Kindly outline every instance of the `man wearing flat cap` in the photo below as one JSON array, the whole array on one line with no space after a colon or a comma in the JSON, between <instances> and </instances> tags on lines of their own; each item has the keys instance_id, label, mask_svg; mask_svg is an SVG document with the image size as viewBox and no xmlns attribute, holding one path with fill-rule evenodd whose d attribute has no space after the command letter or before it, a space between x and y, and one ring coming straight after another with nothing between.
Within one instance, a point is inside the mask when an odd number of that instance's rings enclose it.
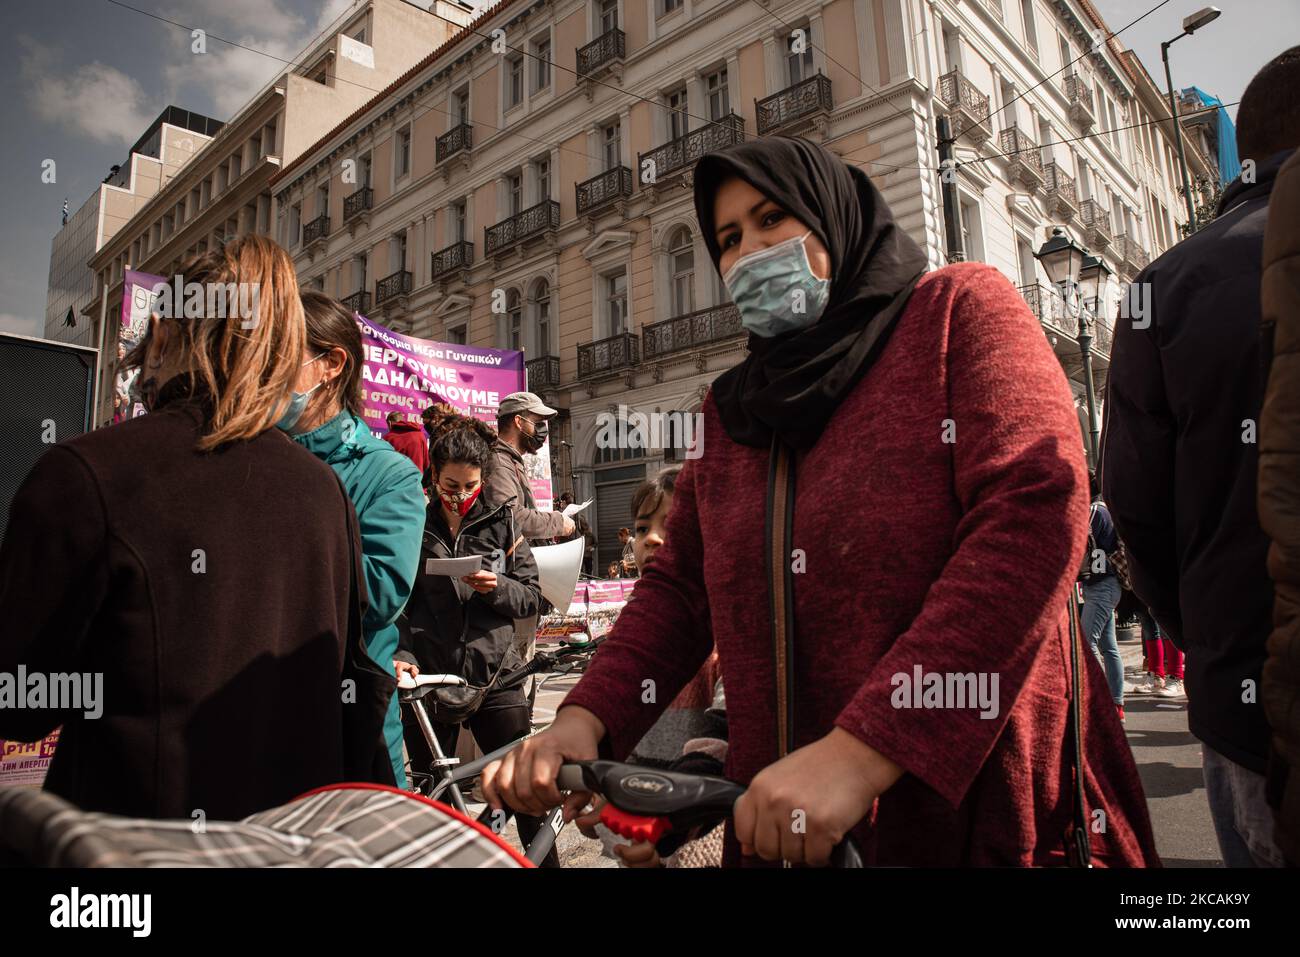
<instances>
[{"instance_id":1,"label":"man wearing flat cap","mask_svg":"<svg viewBox=\"0 0 1300 957\"><path fill-rule=\"evenodd\" d=\"M570 536L575 532L574 521L559 511L539 510L531 491L523 455L538 452L547 441L550 419L558 413L544 404L538 396L530 392L514 392L502 398L498 412L498 438L495 444L493 467L484 485L483 495L486 504L492 507L508 502L512 503L519 533L533 544L547 544L554 538ZM534 648L537 619L535 615L515 622L516 634L515 647L524 662L530 660ZM529 694L530 712L536 686L535 681Z\"/></svg>"}]
</instances>

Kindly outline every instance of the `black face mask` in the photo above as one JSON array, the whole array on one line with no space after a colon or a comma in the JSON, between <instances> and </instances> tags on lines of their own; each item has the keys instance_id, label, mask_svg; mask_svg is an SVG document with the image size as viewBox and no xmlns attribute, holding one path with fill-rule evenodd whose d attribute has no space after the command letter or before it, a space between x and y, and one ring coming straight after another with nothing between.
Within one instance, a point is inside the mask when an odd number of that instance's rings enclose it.
<instances>
[{"instance_id":1,"label":"black face mask","mask_svg":"<svg viewBox=\"0 0 1300 957\"><path fill-rule=\"evenodd\" d=\"M525 451L532 453L538 452L546 442L549 432L548 422L543 421L539 423L533 423L533 433L520 432Z\"/></svg>"}]
</instances>

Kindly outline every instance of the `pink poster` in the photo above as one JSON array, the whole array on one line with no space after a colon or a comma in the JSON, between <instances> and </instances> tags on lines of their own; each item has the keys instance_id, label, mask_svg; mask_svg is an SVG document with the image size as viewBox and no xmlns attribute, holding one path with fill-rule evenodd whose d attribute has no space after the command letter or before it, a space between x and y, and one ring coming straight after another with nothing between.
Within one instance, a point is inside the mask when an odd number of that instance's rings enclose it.
<instances>
[{"instance_id":1,"label":"pink poster","mask_svg":"<svg viewBox=\"0 0 1300 957\"><path fill-rule=\"evenodd\" d=\"M426 406L440 401L495 426L500 399L511 393L525 389L524 355L521 351L488 349L459 344L443 343L398 333L357 314L366 360L363 372L363 403L365 420L377 437L387 432L386 416L394 410L417 422ZM549 446L544 446L539 454L524 456L531 488L539 510L551 509L554 497L550 475Z\"/></svg>"},{"instance_id":2,"label":"pink poster","mask_svg":"<svg viewBox=\"0 0 1300 957\"><path fill-rule=\"evenodd\" d=\"M44 780L57 745L59 731L55 730L44 739L29 743L18 742L0 739L0 787L15 786L40 787Z\"/></svg>"},{"instance_id":3,"label":"pink poster","mask_svg":"<svg viewBox=\"0 0 1300 957\"><path fill-rule=\"evenodd\" d=\"M116 358L119 363L144 335L148 327L148 321L157 298L156 287L167 283L163 277L132 270L125 270L121 315L121 327ZM139 369L124 372L119 369L114 384L113 419L115 423L144 414L144 406L132 392Z\"/></svg>"}]
</instances>

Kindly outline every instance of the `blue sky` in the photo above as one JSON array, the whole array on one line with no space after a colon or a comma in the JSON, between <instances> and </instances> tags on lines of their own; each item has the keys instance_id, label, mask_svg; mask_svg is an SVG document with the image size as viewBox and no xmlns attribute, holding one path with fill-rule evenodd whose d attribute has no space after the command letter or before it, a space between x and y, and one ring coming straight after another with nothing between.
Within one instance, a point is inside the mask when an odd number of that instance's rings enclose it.
<instances>
[{"instance_id":1,"label":"blue sky","mask_svg":"<svg viewBox=\"0 0 1300 957\"><path fill-rule=\"evenodd\" d=\"M210 40L208 56L194 57L189 33L105 0L1 0L0 5L0 87L10 94L0 99L0 160L8 174L0 182L0 196L5 214L0 221L0 330L39 335L43 325L51 239L59 228L61 206L65 196L74 212L164 107L172 104L225 120L284 66L276 60ZM1198 85L1229 103L1238 99L1258 66L1300 39L1300 4L1293 0L1223 0L1224 16L1197 35L1181 40L1172 50L1175 85ZM122 0L134 6L285 59L295 57L313 36L352 2L348 0ZM1180 19L1202 6L1199 0L1169 0L1160 9L1121 35L1121 41L1140 54L1150 73L1163 85L1158 44L1180 32ZM1092 0L1114 30L1153 6L1159 0ZM56 161L56 183L41 183L42 162L48 158Z\"/></svg>"}]
</instances>

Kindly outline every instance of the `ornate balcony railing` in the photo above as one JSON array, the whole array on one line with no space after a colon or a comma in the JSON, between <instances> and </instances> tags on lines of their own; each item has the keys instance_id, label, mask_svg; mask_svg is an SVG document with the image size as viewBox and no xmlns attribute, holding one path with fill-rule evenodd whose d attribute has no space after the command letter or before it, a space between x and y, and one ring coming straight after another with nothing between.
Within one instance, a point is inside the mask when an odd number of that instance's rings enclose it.
<instances>
[{"instance_id":1,"label":"ornate balcony railing","mask_svg":"<svg viewBox=\"0 0 1300 957\"><path fill-rule=\"evenodd\" d=\"M465 269L473 264L473 243L462 240L433 253L431 257L431 279L438 280L453 272Z\"/></svg>"},{"instance_id":2,"label":"ornate balcony railing","mask_svg":"<svg viewBox=\"0 0 1300 957\"><path fill-rule=\"evenodd\" d=\"M744 119L733 112L724 119L712 122L698 129L689 132L647 152L639 154L638 168L643 171L649 169L652 183L670 174L693 166L704 154L744 141ZM647 167L647 160L653 165Z\"/></svg>"},{"instance_id":3,"label":"ornate balcony railing","mask_svg":"<svg viewBox=\"0 0 1300 957\"><path fill-rule=\"evenodd\" d=\"M343 213L343 222L347 222L360 213L371 209L373 205L373 189L369 187L363 187L344 198Z\"/></svg>"},{"instance_id":4,"label":"ornate balcony railing","mask_svg":"<svg viewBox=\"0 0 1300 957\"><path fill-rule=\"evenodd\" d=\"M560 204L553 200L546 200L503 221L485 229L485 255L493 255L526 239L558 228L560 216Z\"/></svg>"},{"instance_id":5,"label":"ornate balcony railing","mask_svg":"<svg viewBox=\"0 0 1300 957\"><path fill-rule=\"evenodd\" d=\"M1109 358L1113 341L1113 321L1107 317L1096 317L1092 323L1093 341L1092 350Z\"/></svg>"},{"instance_id":6,"label":"ornate balcony railing","mask_svg":"<svg viewBox=\"0 0 1300 957\"><path fill-rule=\"evenodd\" d=\"M595 73L605 66L617 61L621 61L625 56L625 34L620 28L614 28L607 31L589 43L577 49L576 54L577 73L580 78Z\"/></svg>"},{"instance_id":7,"label":"ornate balcony railing","mask_svg":"<svg viewBox=\"0 0 1300 957\"><path fill-rule=\"evenodd\" d=\"M1121 266L1121 272L1133 276L1141 272L1150 262L1150 256L1134 237L1124 234L1120 234L1114 238L1113 248L1115 253L1115 257Z\"/></svg>"},{"instance_id":8,"label":"ornate balcony railing","mask_svg":"<svg viewBox=\"0 0 1300 957\"><path fill-rule=\"evenodd\" d=\"M436 138L435 153L435 163L440 163L458 153L471 150L472 146L472 125L463 123L455 126Z\"/></svg>"},{"instance_id":9,"label":"ornate balcony railing","mask_svg":"<svg viewBox=\"0 0 1300 957\"><path fill-rule=\"evenodd\" d=\"M307 223L303 228L303 245L308 246L317 241L326 238L329 233L329 218L327 214L323 214L315 219Z\"/></svg>"},{"instance_id":10,"label":"ornate balcony railing","mask_svg":"<svg viewBox=\"0 0 1300 957\"><path fill-rule=\"evenodd\" d=\"M1095 200L1087 199L1080 202L1080 219L1085 228L1085 244L1094 247L1108 247L1113 238L1110 213L1102 208Z\"/></svg>"},{"instance_id":11,"label":"ornate balcony railing","mask_svg":"<svg viewBox=\"0 0 1300 957\"><path fill-rule=\"evenodd\" d=\"M939 99L948 109L954 125L954 135L964 135L978 142L983 142L991 136L991 128L989 122L989 97L981 92L971 81L955 69L939 78Z\"/></svg>"},{"instance_id":12,"label":"ornate balcony railing","mask_svg":"<svg viewBox=\"0 0 1300 957\"><path fill-rule=\"evenodd\" d=\"M819 73L756 102L757 131L759 136L785 130L818 114L828 114L833 108L831 80L823 74Z\"/></svg>"},{"instance_id":13,"label":"ornate balcony railing","mask_svg":"<svg viewBox=\"0 0 1300 957\"><path fill-rule=\"evenodd\" d=\"M715 343L744 333L738 309L729 303L690 313L646 326L642 331L643 355L647 360L683 350Z\"/></svg>"},{"instance_id":14,"label":"ornate balcony railing","mask_svg":"<svg viewBox=\"0 0 1300 957\"><path fill-rule=\"evenodd\" d=\"M560 381L560 361L559 357L548 355L525 361L526 381L528 390L533 392L558 388Z\"/></svg>"},{"instance_id":15,"label":"ornate balcony railing","mask_svg":"<svg viewBox=\"0 0 1300 957\"><path fill-rule=\"evenodd\" d=\"M410 293L412 284L412 274L405 270L400 270L376 282L375 295L375 304L379 305L391 298Z\"/></svg>"},{"instance_id":16,"label":"ornate balcony railing","mask_svg":"<svg viewBox=\"0 0 1300 957\"><path fill-rule=\"evenodd\" d=\"M1078 213L1078 205L1075 180L1054 161L1044 165L1044 183L1045 195L1050 214L1058 214L1068 219Z\"/></svg>"},{"instance_id":17,"label":"ornate balcony railing","mask_svg":"<svg viewBox=\"0 0 1300 957\"><path fill-rule=\"evenodd\" d=\"M588 213L618 199L629 197L633 191L632 170L620 165L612 168L576 185L576 208L579 215Z\"/></svg>"},{"instance_id":18,"label":"ornate balcony railing","mask_svg":"<svg viewBox=\"0 0 1300 957\"><path fill-rule=\"evenodd\" d=\"M362 290L340 300L343 305L353 312L365 315L368 311L370 307L370 296L368 292Z\"/></svg>"},{"instance_id":19,"label":"ornate balcony railing","mask_svg":"<svg viewBox=\"0 0 1300 957\"><path fill-rule=\"evenodd\" d=\"M1002 151L1009 161L1009 176L1032 188L1043 185L1044 173L1040 151L1035 141L1024 133L1013 123L1001 132L999 143Z\"/></svg>"},{"instance_id":20,"label":"ornate balcony railing","mask_svg":"<svg viewBox=\"0 0 1300 957\"><path fill-rule=\"evenodd\" d=\"M637 365L639 361L639 339L634 333L622 333L611 337L578 346L578 378L583 379L614 372Z\"/></svg>"},{"instance_id":21,"label":"ornate balcony railing","mask_svg":"<svg viewBox=\"0 0 1300 957\"><path fill-rule=\"evenodd\" d=\"M1045 327L1049 326L1072 337L1078 335L1078 318L1068 310L1062 298L1055 288L1038 283L1019 287L1019 291L1033 313Z\"/></svg>"},{"instance_id":22,"label":"ornate balcony railing","mask_svg":"<svg viewBox=\"0 0 1300 957\"><path fill-rule=\"evenodd\" d=\"M1071 120L1085 130L1091 128L1096 122L1093 93L1086 79L1080 75L1071 73L1064 78L1064 90L1068 101Z\"/></svg>"}]
</instances>

